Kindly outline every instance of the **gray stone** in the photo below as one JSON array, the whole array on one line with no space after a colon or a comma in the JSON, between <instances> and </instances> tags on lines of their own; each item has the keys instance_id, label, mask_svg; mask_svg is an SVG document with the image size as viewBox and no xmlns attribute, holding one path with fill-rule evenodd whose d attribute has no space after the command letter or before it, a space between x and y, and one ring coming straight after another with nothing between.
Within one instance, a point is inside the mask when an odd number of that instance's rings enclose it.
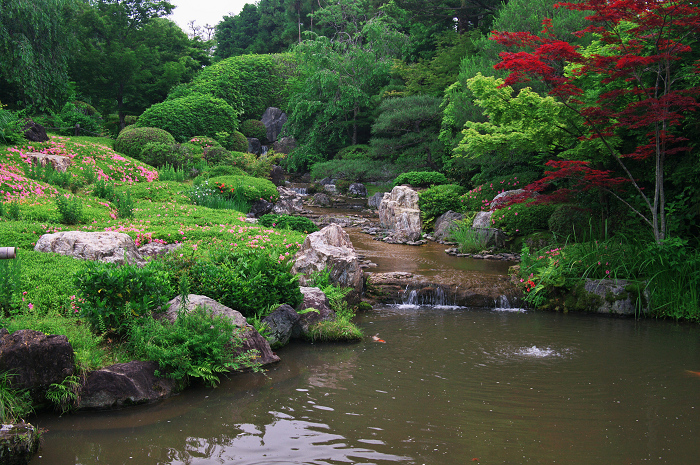
<instances>
[{"instance_id":1,"label":"gray stone","mask_svg":"<svg viewBox=\"0 0 700 465\"><path fill-rule=\"evenodd\" d=\"M28 423L21 422L16 424L3 424L0 428L0 462L4 465L27 465L39 448L40 442L40 433L39 429Z\"/></svg>"},{"instance_id":2,"label":"gray stone","mask_svg":"<svg viewBox=\"0 0 700 465\"><path fill-rule=\"evenodd\" d=\"M331 203L330 197L327 194L323 193L316 193L313 197L313 204L319 206L329 206Z\"/></svg>"},{"instance_id":3,"label":"gray stone","mask_svg":"<svg viewBox=\"0 0 700 465\"><path fill-rule=\"evenodd\" d=\"M247 149L249 153L253 153L257 155L259 155L261 152L262 145L259 139L255 138L247 138L248 144L248 149Z\"/></svg>"},{"instance_id":4,"label":"gray stone","mask_svg":"<svg viewBox=\"0 0 700 465\"><path fill-rule=\"evenodd\" d=\"M295 138L290 136L286 136L281 138L273 143L272 147L275 152L278 153L288 154L297 147L297 142Z\"/></svg>"},{"instance_id":5,"label":"gray stone","mask_svg":"<svg viewBox=\"0 0 700 465\"><path fill-rule=\"evenodd\" d=\"M263 199L260 199L251 205L249 213L247 214L249 218L250 217L257 218L272 211L274 204Z\"/></svg>"},{"instance_id":6,"label":"gray stone","mask_svg":"<svg viewBox=\"0 0 700 465\"><path fill-rule=\"evenodd\" d=\"M276 310L269 315L263 318L262 322L267 325L268 331L266 334L267 339L272 347L279 347L287 344L291 337L294 327L301 317L290 305L284 304L279 306Z\"/></svg>"},{"instance_id":7,"label":"gray stone","mask_svg":"<svg viewBox=\"0 0 700 465\"><path fill-rule=\"evenodd\" d=\"M436 240L447 240L451 239L451 230L457 226L457 222L462 221L464 217L463 215L450 210L437 218L434 225L434 231L433 235Z\"/></svg>"},{"instance_id":8,"label":"gray stone","mask_svg":"<svg viewBox=\"0 0 700 465\"><path fill-rule=\"evenodd\" d=\"M517 189L515 190L505 191L501 193L494 197L490 204L490 209L495 210L505 203L513 197L519 196L527 193L528 191L521 189Z\"/></svg>"},{"instance_id":9,"label":"gray stone","mask_svg":"<svg viewBox=\"0 0 700 465\"><path fill-rule=\"evenodd\" d=\"M335 313L330 307L327 297L320 288L314 287L302 287L299 288L303 295L304 299L302 303L299 307L300 317L292 332L292 337L306 339L310 337L312 327L316 324L323 321L331 321L335 320ZM313 309L315 310L305 311L308 309Z\"/></svg>"},{"instance_id":10,"label":"gray stone","mask_svg":"<svg viewBox=\"0 0 700 465\"><path fill-rule=\"evenodd\" d=\"M145 261L139 252L133 240L127 234L115 232L99 232L65 231L52 234L42 235L36 243L34 250L40 252L53 252L81 259L92 260L121 264L127 263L143 266Z\"/></svg>"},{"instance_id":11,"label":"gray stone","mask_svg":"<svg viewBox=\"0 0 700 465\"><path fill-rule=\"evenodd\" d=\"M395 186L390 193L385 194L379 207L379 212L380 226L394 231L393 236L401 242L417 241L420 237L421 233L421 227L420 212L418 204L418 196L417 192L407 186Z\"/></svg>"},{"instance_id":12,"label":"gray stone","mask_svg":"<svg viewBox=\"0 0 700 465\"><path fill-rule=\"evenodd\" d=\"M378 192L368 199L368 207L374 209L378 209L385 194L384 192Z\"/></svg>"},{"instance_id":13,"label":"gray stone","mask_svg":"<svg viewBox=\"0 0 700 465\"><path fill-rule=\"evenodd\" d=\"M367 190L365 185L360 183L352 183L348 188L348 194L351 195L359 197L366 197L367 195Z\"/></svg>"},{"instance_id":14,"label":"gray stone","mask_svg":"<svg viewBox=\"0 0 700 465\"><path fill-rule=\"evenodd\" d=\"M45 166L49 164L53 167L55 171L62 172L66 172L71 162L71 157L57 155L34 152L31 152L24 154L23 158L34 166Z\"/></svg>"},{"instance_id":15,"label":"gray stone","mask_svg":"<svg viewBox=\"0 0 700 465\"><path fill-rule=\"evenodd\" d=\"M325 177L327 178L324 178L319 181L318 180L318 184L323 186L327 185L334 184L333 179L329 177Z\"/></svg>"},{"instance_id":16,"label":"gray stone","mask_svg":"<svg viewBox=\"0 0 700 465\"><path fill-rule=\"evenodd\" d=\"M156 257L165 255L170 252L179 248L183 245L181 244L165 244L157 242L151 242L147 244L138 248L139 254L143 257Z\"/></svg>"},{"instance_id":17,"label":"gray stone","mask_svg":"<svg viewBox=\"0 0 700 465\"><path fill-rule=\"evenodd\" d=\"M75 374L75 363L73 350L66 336L60 335L46 335L40 331L22 330L9 334L7 330L3 330L0 334L0 373L9 372L14 374L9 380L10 386L14 389L28 389L34 402L39 403L44 401L46 391L52 383L60 383L67 377Z\"/></svg>"},{"instance_id":18,"label":"gray stone","mask_svg":"<svg viewBox=\"0 0 700 465\"><path fill-rule=\"evenodd\" d=\"M492 224L491 219L493 212L488 211L486 212L478 212L473 220L472 227L476 229L490 228Z\"/></svg>"},{"instance_id":19,"label":"gray stone","mask_svg":"<svg viewBox=\"0 0 700 465\"><path fill-rule=\"evenodd\" d=\"M24 120L23 132L26 139L32 142L45 142L49 140L46 130L43 126L39 124L28 118Z\"/></svg>"},{"instance_id":20,"label":"gray stone","mask_svg":"<svg viewBox=\"0 0 700 465\"><path fill-rule=\"evenodd\" d=\"M625 280L610 280L604 279L600 280L586 279L583 287L584 293L595 295L599 299L589 299L584 297L585 302L596 302L594 308L587 309L596 313L619 315L634 316L638 311L636 304L637 295L629 293L625 290L629 283ZM647 294L644 300L649 301L649 297ZM648 309L641 310L645 313Z\"/></svg>"},{"instance_id":21,"label":"gray stone","mask_svg":"<svg viewBox=\"0 0 700 465\"><path fill-rule=\"evenodd\" d=\"M287 122L287 116L281 109L274 107L268 107L265 111L261 119L262 123L265 124L267 131L267 139L272 142L276 141L279 135L281 134L283 125Z\"/></svg>"},{"instance_id":22,"label":"gray stone","mask_svg":"<svg viewBox=\"0 0 700 465\"><path fill-rule=\"evenodd\" d=\"M291 271L293 275L301 274L300 281L302 285L306 284L312 273L321 271L327 268L330 269L330 277L333 282L345 287L353 288L353 294L350 298L358 298L361 293L363 284L359 258L347 234L342 227L336 224L330 224L322 229L307 236L295 257L295 261Z\"/></svg>"},{"instance_id":23,"label":"gray stone","mask_svg":"<svg viewBox=\"0 0 700 465\"><path fill-rule=\"evenodd\" d=\"M295 213L299 213L303 211L303 198L300 194L289 188L278 186L277 189L279 193L279 199L275 204L272 210L274 214L283 215L292 215Z\"/></svg>"},{"instance_id":24,"label":"gray stone","mask_svg":"<svg viewBox=\"0 0 700 465\"><path fill-rule=\"evenodd\" d=\"M284 170L281 166L277 165L273 165L270 172L269 177L275 186L283 186L285 183L284 173L285 174Z\"/></svg>"},{"instance_id":25,"label":"gray stone","mask_svg":"<svg viewBox=\"0 0 700 465\"><path fill-rule=\"evenodd\" d=\"M178 385L176 380L163 377L159 377L154 374L159 368L157 362L145 361L133 361L112 365L89 373L83 386L79 400L78 409L103 409L118 408L130 405L150 403L167 398L177 391Z\"/></svg>"},{"instance_id":26,"label":"gray stone","mask_svg":"<svg viewBox=\"0 0 700 465\"><path fill-rule=\"evenodd\" d=\"M505 246L505 242L506 238L504 233L500 230L495 228L472 228L482 239L486 248L501 248Z\"/></svg>"}]
</instances>

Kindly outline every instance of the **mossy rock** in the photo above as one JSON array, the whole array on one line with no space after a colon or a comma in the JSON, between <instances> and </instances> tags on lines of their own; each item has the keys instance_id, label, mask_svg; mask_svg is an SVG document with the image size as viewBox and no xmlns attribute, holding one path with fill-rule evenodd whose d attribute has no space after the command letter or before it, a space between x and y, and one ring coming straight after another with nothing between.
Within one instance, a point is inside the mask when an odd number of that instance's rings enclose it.
<instances>
[{"instance_id":1,"label":"mossy rock","mask_svg":"<svg viewBox=\"0 0 700 465\"><path fill-rule=\"evenodd\" d=\"M13 425L3 425L0 429L0 462L4 465L26 465L38 450L40 443L40 434L39 429L28 423L21 422Z\"/></svg>"}]
</instances>

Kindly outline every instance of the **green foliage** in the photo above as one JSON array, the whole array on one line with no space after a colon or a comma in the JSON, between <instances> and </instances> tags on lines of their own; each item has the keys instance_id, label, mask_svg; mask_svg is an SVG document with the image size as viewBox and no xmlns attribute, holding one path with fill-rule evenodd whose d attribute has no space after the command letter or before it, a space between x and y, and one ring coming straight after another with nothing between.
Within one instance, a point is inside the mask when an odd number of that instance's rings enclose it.
<instances>
[{"instance_id":1,"label":"green foliage","mask_svg":"<svg viewBox=\"0 0 700 465\"><path fill-rule=\"evenodd\" d=\"M3 276L0 280L0 314L6 315L11 313L14 306L20 298L21 286L21 259L19 258L0 260L0 276Z\"/></svg>"},{"instance_id":2,"label":"green foliage","mask_svg":"<svg viewBox=\"0 0 700 465\"><path fill-rule=\"evenodd\" d=\"M399 175L393 180L393 186L399 186L397 185L407 184L414 187L428 187L438 185L447 184L448 181L444 174L433 171L412 171L410 172L406 172Z\"/></svg>"},{"instance_id":3,"label":"green foliage","mask_svg":"<svg viewBox=\"0 0 700 465\"><path fill-rule=\"evenodd\" d=\"M174 145L176 141L170 133L162 129L154 127L143 127L129 126L120 132L114 144L114 150L134 158L138 158L147 144L152 143L164 144L168 146Z\"/></svg>"},{"instance_id":4,"label":"green foliage","mask_svg":"<svg viewBox=\"0 0 700 465\"><path fill-rule=\"evenodd\" d=\"M188 141L188 143L196 145L200 147L203 152L210 148L220 147L220 143L215 139L210 137L200 136L195 136Z\"/></svg>"},{"instance_id":5,"label":"green foliage","mask_svg":"<svg viewBox=\"0 0 700 465\"><path fill-rule=\"evenodd\" d=\"M59 222L63 224L74 225L82 222L83 216L83 206L81 198L75 195L71 196L67 194L65 195L57 195L55 201L59 215Z\"/></svg>"},{"instance_id":6,"label":"green foliage","mask_svg":"<svg viewBox=\"0 0 700 465\"><path fill-rule=\"evenodd\" d=\"M80 378L73 375L67 377L60 383L52 383L47 390L45 395L46 399L52 403L57 411L58 409L63 415L75 408L79 398L78 394L79 394L81 387Z\"/></svg>"},{"instance_id":7,"label":"green foliage","mask_svg":"<svg viewBox=\"0 0 700 465\"><path fill-rule=\"evenodd\" d=\"M253 203L259 199L263 199L275 203L279 198L279 193L275 185L270 180L247 176L218 176L209 179L209 185L218 189L222 195L230 197L240 196L248 202Z\"/></svg>"},{"instance_id":8,"label":"green foliage","mask_svg":"<svg viewBox=\"0 0 700 465\"><path fill-rule=\"evenodd\" d=\"M460 186L452 184L446 184L431 187L419 193L419 206L423 223L428 227L431 227L436 218L450 210L455 211L459 211L461 204L459 198L464 192L464 188Z\"/></svg>"},{"instance_id":9,"label":"green foliage","mask_svg":"<svg viewBox=\"0 0 700 465\"><path fill-rule=\"evenodd\" d=\"M190 312L180 311L174 323L164 320L145 319L130 332L129 344L135 356L157 362L163 375L187 382L192 378L199 378L213 387L219 382L219 375L233 370L245 368L254 368L258 366L255 362L256 354L251 351L239 354L242 343L238 335L240 330L226 317L213 315L204 308L198 308Z\"/></svg>"},{"instance_id":10,"label":"green foliage","mask_svg":"<svg viewBox=\"0 0 700 465\"><path fill-rule=\"evenodd\" d=\"M204 151L204 158L210 166L226 164L231 161L231 152L225 148L221 146L213 146L215 147L206 148Z\"/></svg>"},{"instance_id":11,"label":"green foliage","mask_svg":"<svg viewBox=\"0 0 700 465\"><path fill-rule=\"evenodd\" d=\"M540 230L546 230L548 227L548 221L555 208L553 205L538 205L531 202L527 202L512 205L493 211L492 220L493 227L500 229L510 236L525 236Z\"/></svg>"},{"instance_id":12,"label":"green foliage","mask_svg":"<svg viewBox=\"0 0 700 465\"><path fill-rule=\"evenodd\" d=\"M559 205L554 210L548 221L548 228L553 233L561 240L573 241L575 242L585 240L585 238L590 239L589 231L592 225L591 224L592 219L589 213L580 208L569 205Z\"/></svg>"},{"instance_id":13,"label":"green foliage","mask_svg":"<svg viewBox=\"0 0 700 465\"><path fill-rule=\"evenodd\" d=\"M540 177L538 172L520 172L509 175L495 178L479 185L461 196L460 201L462 205L461 211L485 211L489 210L491 201L499 194L506 191L523 188Z\"/></svg>"},{"instance_id":14,"label":"green foliage","mask_svg":"<svg viewBox=\"0 0 700 465\"><path fill-rule=\"evenodd\" d=\"M175 145L159 142L149 142L142 148L137 158L146 163L157 168L161 168L167 164L173 166L181 166L177 150Z\"/></svg>"},{"instance_id":15,"label":"green foliage","mask_svg":"<svg viewBox=\"0 0 700 465\"><path fill-rule=\"evenodd\" d=\"M457 242L460 253L477 253L486 249L488 242L488 235L481 231L473 229L471 225L473 222L473 217L469 217L455 225L450 232L450 239Z\"/></svg>"},{"instance_id":16,"label":"green foliage","mask_svg":"<svg viewBox=\"0 0 700 465\"><path fill-rule=\"evenodd\" d=\"M41 164L27 165L25 167L25 175L29 178L65 189L69 189L75 193L82 185L82 180L68 172L60 172L54 169L53 165L51 163L47 163L43 167Z\"/></svg>"},{"instance_id":17,"label":"green foliage","mask_svg":"<svg viewBox=\"0 0 700 465\"><path fill-rule=\"evenodd\" d=\"M307 234L315 232L319 230L317 226L309 218L288 215L266 214L257 219L259 224L266 227L272 227L282 229L288 229L293 230Z\"/></svg>"},{"instance_id":18,"label":"green foliage","mask_svg":"<svg viewBox=\"0 0 700 465\"><path fill-rule=\"evenodd\" d=\"M368 158L359 158L351 158L335 159L324 162L314 163L311 167L311 175L312 179L335 178L340 178L351 179L360 182L387 181L395 177L397 173L401 171L402 166L388 162L381 162Z\"/></svg>"},{"instance_id":19,"label":"green foliage","mask_svg":"<svg viewBox=\"0 0 700 465\"><path fill-rule=\"evenodd\" d=\"M289 271L291 263L285 263L284 256L274 257L262 251L258 253L252 252L222 250L214 255L211 261L200 261L194 264L189 272L191 292L208 296L227 306L238 310L245 316L253 316L259 311L272 305L286 303L293 307L301 303L302 297L297 280Z\"/></svg>"},{"instance_id":20,"label":"green foliage","mask_svg":"<svg viewBox=\"0 0 700 465\"><path fill-rule=\"evenodd\" d=\"M15 423L20 421L33 412L31 396L28 390L20 390L11 388L11 378L13 374L6 372L0 373L0 420L2 424Z\"/></svg>"},{"instance_id":21,"label":"green foliage","mask_svg":"<svg viewBox=\"0 0 700 465\"><path fill-rule=\"evenodd\" d=\"M264 145L267 141L267 129L265 125L262 121L254 119L247 119L241 123L240 131L245 137L250 138L257 138Z\"/></svg>"},{"instance_id":22,"label":"green foliage","mask_svg":"<svg viewBox=\"0 0 700 465\"><path fill-rule=\"evenodd\" d=\"M155 261L141 268L135 265L120 265L98 262L91 262L74 276L75 284L78 289L78 297L84 300L81 306L81 315L99 333L112 332L119 334L126 334L136 318L149 315L165 304L173 296L169 276Z\"/></svg>"},{"instance_id":23,"label":"green foliage","mask_svg":"<svg viewBox=\"0 0 700 465\"><path fill-rule=\"evenodd\" d=\"M0 144L13 145L22 143L24 140L24 135L22 130L23 124L21 119L17 113L2 108L3 105L0 102Z\"/></svg>"},{"instance_id":24,"label":"green foliage","mask_svg":"<svg viewBox=\"0 0 700 465\"><path fill-rule=\"evenodd\" d=\"M237 166L225 165L218 165L211 168L207 171L207 174L212 177L229 176L245 176L246 174L241 168Z\"/></svg>"},{"instance_id":25,"label":"green foliage","mask_svg":"<svg viewBox=\"0 0 700 465\"><path fill-rule=\"evenodd\" d=\"M338 151L335 157L336 159L345 160L353 160L357 159L362 160L366 160L370 159L371 149L369 145L365 144L357 144L345 147Z\"/></svg>"},{"instance_id":26,"label":"green foliage","mask_svg":"<svg viewBox=\"0 0 700 465\"><path fill-rule=\"evenodd\" d=\"M351 321L355 315L355 311L350 307L345 299L350 292L352 292L352 288L344 288L332 282L331 275L331 269L327 268L319 272L315 272L310 275L307 285L320 288L328 298L331 309L335 311L335 319L331 321L322 321L310 328L310 340L315 341L333 342L348 341L359 341L363 336L363 332ZM309 311L319 311L310 307Z\"/></svg>"},{"instance_id":27,"label":"green foliage","mask_svg":"<svg viewBox=\"0 0 700 465\"><path fill-rule=\"evenodd\" d=\"M60 123L57 120L58 126L63 129L59 133L66 135L72 135L74 132L74 127L78 124L81 131L87 131L90 135L97 136L102 135L103 130L102 121L102 116L93 106L81 101L74 101L65 103L58 116Z\"/></svg>"},{"instance_id":28,"label":"green foliage","mask_svg":"<svg viewBox=\"0 0 700 465\"><path fill-rule=\"evenodd\" d=\"M238 112L223 99L201 94L194 94L183 97L173 99L151 106L142 114L135 125L139 127L157 127L169 132L178 142L184 142L197 135L209 137L216 137L217 132L225 131L231 133L235 132L238 122Z\"/></svg>"},{"instance_id":29,"label":"green foliage","mask_svg":"<svg viewBox=\"0 0 700 465\"><path fill-rule=\"evenodd\" d=\"M352 183L351 181L343 179L337 179L339 180L335 181L335 186L338 192L344 195L347 194L349 188Z\"/></svg>"},{"instance_id":30,"label":"green foliage","mask_svg":"<svg viewBox=\"0 0 700 465\"><path fill-rule=\"evenodd\" d=\"M216 137L223 147L230 151L237 152L241 152L245 153L248 152L248 142L245 135L238 131L233 131L230 133L226 131L216 131Z\"/></svg>"},{"instance_id":31,"label":"green foliage","mask_svg":"<svg viewBox=\"0 0 700 465\"><path fill-rule=\"evenodd\" d=\"M243 197L241 188L236 192L226 192L226 195L217 187L207 180L200 184L195 184L189 192L189 196L191 204L213 209L226 210L233 210L246 213L250 210L250 203Z\"/></svg>"}]
</instances>

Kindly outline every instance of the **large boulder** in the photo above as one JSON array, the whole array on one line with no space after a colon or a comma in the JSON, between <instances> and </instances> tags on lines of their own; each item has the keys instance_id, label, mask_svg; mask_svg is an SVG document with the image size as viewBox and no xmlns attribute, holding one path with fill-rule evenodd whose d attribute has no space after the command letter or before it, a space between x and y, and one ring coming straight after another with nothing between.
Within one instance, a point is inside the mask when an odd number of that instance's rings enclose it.
<instances>
[{"instance_id":1,"label":"large boulder","mask_svg":"<svg viewBox=\"0 0 700 465\"><path fill-rule=\"evenodd\" d=\"M462 221L465 216L450 210L439 217L435 220L433 237L437 240L451 240L450 235L453 229L457 226L457 222Z\"/></svg>"},{"instance_id":2,"label":"large boulder","mask_svg":"<svg viewBox=\"0 0 700 465\"><path fill-rule=\"evenodd\" d=\"M365 185L361 183L352 183L348 188L348 194L353 196L360 197L366 197L367 195L367 190Z\"/></svg>"},{"instance_id":3,"label":"large boulder","mask_svg":"<svg viewBox=\"0 0 700 465\"><path fill-rule=\"evenodd\" d=\"M272 147L275 152L278 153L288 154L297 147L297 143L295 138L290 136L286 136L281 138L273 143Z\"/></svg>"},{"instance_id":4,"label":"large boulder","mask_svg":"<svg viewBox=\"0 0 700 465\"><path fill-rule=\"evenodd\" d=\"M266 337L272 348L286 345L289 341L292 335L295 326L301 317L292 307L287 304L283 304L261 321L267 326L267 332Z\"/></svg>"},{"instance_id":5,"label":"large boulder","mask_svg":"<svg viewBox=\"0 0 700 465\"><path fill-rule=\"evenodd\" d=\"M287 122L287 116L281 109L274 107L268 107L265 111L261 119L267 130L267 137L268 141L276 141L282 130L283 125Z\"/></svg>"},{"instance_id":6,"label":"large boulder","mask_svg":"<svg viewBox=\"0 0 700 465\"><path fill-rule=\"evenodd\" d=\"M281 166L277 165L273 165L269 174L269 179L277 186L283 186L285 183L285 174L284 170Z\"/></svg>"},{"instance_id":7,"label":"large boulder","mask_svg":"<svg viewBox=\"0 0 700 465\"><path fill-rule=\"evenodd\" d=\"M101 261L121 265L125 263L143 266L145 261L139 252L134 242L128 234L114 232L99 232L65 231L56 233L42 235L36 243L34 250L40 252L53 252L81 259Z\"/></svg>"},{"instance_id":8,"label":"large boulder","mask_svg":"<svg viewBox=\"0 0 700 465\"><path fill-rule=\"evenodd\" d=\"M248 147L247 151L254 154L259 155L261 152L262 145L259 139L255 138L247 138L248 143Z\"/></svg>"},{"instance_id":9,"label":"large boulder","mask_svg":"<svg viewBox=\"0 0 700 465\"><path fill-rule=\"evenodd\" d=\"M138 251L141 256L145 258L148 257L156 257L163 256L181 247L183 244L165 244L158 242L153 241L138 248Z\"/></svg>"},{"instance_id":10,"label":"large boulder","mask_svg":"<svg viewBox=\"0 0 700 465\"><path fill-rule=\"evenodd\" d=\"M308 339L311 335L311 330L315 324L324 321L333 321L336 317L335 313L330 307L327 297L320 288L314 287L302 287L300 289L304 298L302 303L299 307L300 317L293 329L292 336L294 338Z\"/></svg>"},{"instance_id":11,"label":"large boulder","mask_svg":"<svg viewBox=\"0 0 700 465\"><path fill-rule=\"evenodd\" d=\"M331 200L329 196L327 194L319 192L313 195L312 200L313 204L317 206L330 206L331 204Z\"/></svg>"},{"instance_id":12,"label":"large boulder","mask_svg":"<svg viewBox=\"0 0 700 465\"><path fill-rule=\"evenodd\" d=\"M71 162L71 157L57 155L34 152L30 152L23 155L24 160L34 166L45 166L49 164L53 167L55 171L62 172L66 172Z\"/></svg>"},{"instance_id":13,"label":"large boulder","mask_svg":"<svg viewBox=\"0 0 700 465\"><path fill-rule=\"evenodd\" d=\"M44 401L46 391L52 383L60 383L67 377L75 374L75 367L74 352L66 336L60 335L46 335L40 331L26 330L20 330L11 334L4 328L0 333L0 373L9 372L15 374L9 378L12 389L28 389L34 402L39 403Z\"/></svg>"},{"instance_id":14,"label":"large boulder","mask_svg":"<svg viewBox=\"0 0 700 465\"><path fill-rule=\"evenodd\" d=\"M583 289L578 289L574 291L577 295L579 303L585 304L586 308L584 310L596 313L627 316L634 316L639 310L636 305L638 296L635 292L628 291L629 282L622 280L603 279L599 280L595 279L586 279L583 285ZM649 296L645 295L642 300L648 302ZM646 308L641 311L646 312Z\"/></svg>"},{"instance_id":15,"label":"large boulder","mask_svg":"<svg viewBox=\"0 0 700 465\"><path fill-rule=\"evenodd\" d=\"M30 119L25 119L23 128L23 132L26 139L32 142L45 142L49 140L46 130L42 125L37 123Z\"/></svg>"},{"instance_id":16,"label":"large boulder","mask_svg":"<svg viewBox=\"0 0 700 465\"><path fill-rule=\"evenodd\" d=\"M378 192L368 199L368 207L374 209L379 209L381 202L383 198L386 193L382 192Z\"/></svg>"},{"instance_id":17,"label":"large boulder","mask_svg":"<svg viewBox=\"0 0 700 465\"><path fill-rule=\"evenodd\" d=\"M214 316L223 316L229 319L235 326L241 330L238 336L242 341L242 346L234 350L237 355L248 350L258 350L258 355L256 361L261 364L264 365L279 361L279 357L273 354L269 344L252 326L248 325L246 319L241 313L222 304L208 297L194 294L189 294L187 300L186 310L191 311L199 307L203 307L210 311ZM168 302L168 308L161 317L173 322L177 319L178 313L182 306L181 296L178 296Z\"/></svg>"},{"instance_id":18,"label":"large boulder","mask_svg":"<svg viewBox=\"0 0 700 465\"><path fill-rule=\"evenodd\" d=\"M248 213L247 216L253 218L257 218L272 211L274 204L265 200L261 198L252 204Z\"/></svg>"},{"instance_id":19,"label":"large boulder","mask_svg":"<svg viewBox=\"0 0 700 465\"><path fill-rule=\"evenodd\" d=\"M527 191L523 189L515 189L517 190L504 191L494 197L489 206L492 211L499 208L508 201L513 199L515 197L519 197L525 195L529 195L531 191Z\"/></svg>"},{"instance_id":20,"label":"large boulder","mask_svg":"<svg viewBox=\"0 0 700 465\"><path fill-rule=\"evenodd\" d=\"M303 211L303 198L301 194L289 188L278 186L277 189L279 193L279 199L272 208L273 213L280 215L292 215L295 213L299 213Z\"/></svg>"},{"instance_id":21,"label":"large boulder","mask_svg":"<svg viewBox=\"0 0 700 465\"><path fill-rule=\"evenodd\" d=\"M391 192L385 194L379 207L379 213L380 225L385 228L392 230L394 236L406 241L415 241L419 239L421 234L421 227L420 212L418 204L418 193L407 186L395 186Z\"/></svg>"},{"instance_id":22,"label":"large boulder","mask_svg":"<svg viewBox=\"0 0 700 465\"><path fill-rule=\"evenodd\" d=\"M492 211L487 211L485 212L477 212L477 213L472 223L472 227L477 229L490 228L492 224L491 218L493 213Z\"/></svg>"},{"instance_id":23,"label":"large boulder","mask_svg":"<svg viewBox=\"0 0 700 465\"><path fill-rule=\"evenodd\" d=\"M167 398L177 391L179 386L176 380L154 375L159 368L157 362L145 361L133 361L112 365L89 373L83 385L78 404L78 409L107 409L154 402Z\"/></svg>"},{"instance_id":24,"label":"large boulder","mask_svg":"<svg viewBox=\"0 0 700 465\"><path fill-rule=\"evenodd\" d=\"M319 272L327 268L330 272L330 277L333 282L345 287L353 288L353 294L350 299L359 298L362 290L363 280L359 258L347 234L342 227L336 224L331 224L318 231L308 235L296 255L295 262L291 270L292 274L301 274L300 281L302 285L306 284L312 273Z\"/></svg>"}]
</instances>

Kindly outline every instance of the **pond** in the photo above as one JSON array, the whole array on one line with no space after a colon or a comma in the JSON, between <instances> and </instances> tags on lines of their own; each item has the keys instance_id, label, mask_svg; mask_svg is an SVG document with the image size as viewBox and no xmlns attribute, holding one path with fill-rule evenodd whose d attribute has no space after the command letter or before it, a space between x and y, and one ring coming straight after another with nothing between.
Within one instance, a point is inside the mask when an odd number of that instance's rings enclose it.
<instances>
[{"instance_id":1,"label":"pond","mask_svg":"<svg viewBox=\"0 0 700 465\"><path fill-rule=\"evenodd\" d=\"M33 421L46 430L42 449L30 464L294 464L363 464L554 463L577 464L697 463L700 446L700 329L661 321L639 321L592 316L514 310L400 306L379 307L357 317L368 338L357 344L293 344L278 351L282 361L262 374L235 374L215 389L194 388L159 404L105 413L80 413L61 417L42 415ZM376 335L386 342L374 342L370 336Z\"/></svg>"}]
</instances>

